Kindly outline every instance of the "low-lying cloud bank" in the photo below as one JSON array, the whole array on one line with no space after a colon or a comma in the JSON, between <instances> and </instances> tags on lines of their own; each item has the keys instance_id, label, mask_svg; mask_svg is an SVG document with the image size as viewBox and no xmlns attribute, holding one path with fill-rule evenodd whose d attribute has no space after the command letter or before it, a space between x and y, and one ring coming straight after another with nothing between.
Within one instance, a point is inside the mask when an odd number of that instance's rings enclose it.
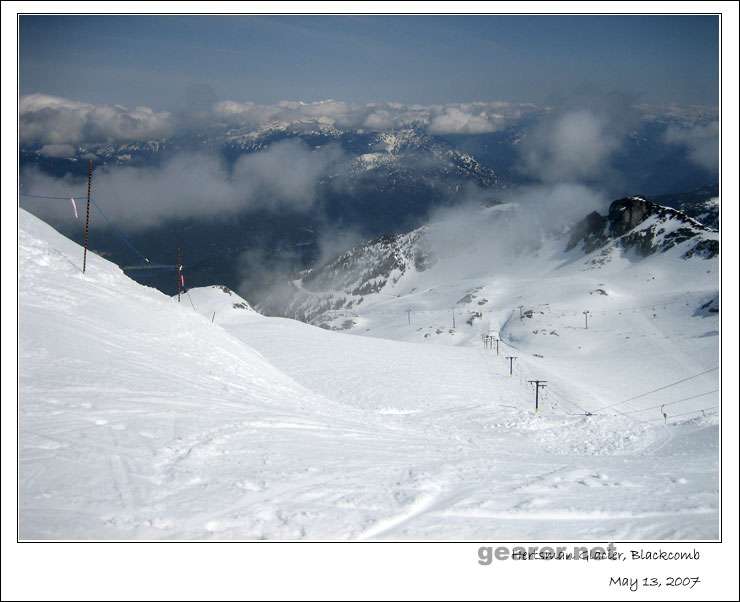
<instances>
[{"instance_id":1,"label":"low-lying cloud bank","mask_svg":"<svg viewBox=\"0 0 740 602\"><path fill-rule=\"evenodd\" d=\"M604 211L610 201L602 191L577 183L552 183L519 187L508 190L500 197L501 205L484 209L474 200L457 207L440 209L432 215L426 237L430 250L438 261L435 269L441 274L448 273L451 279L459 277L464 269L466 274L490 273L492 268L503 274L518 269L520 260L525 262L549 240L563 235L579 220L592 211Z\"/></svg>"},{"instance_id":2,"label":"low-lying cloud bank","mask_svg":"<svg viewBox=\"0 0 740 602\"><path fill-rule=\"evenodd\" d=\"M214 154L180 153L159 167L139 167L121 166L103 167L94 174L93 198L105 208L106 214L119 226L127 228L143 228L156 225L166 220L188 217L223 218L244 209L287 208L296 211L308 210L315 201L320 180L330 167L344 159L341 149L330 145L316 150L297 140L287 140L272 145L263 151L242 156L231 168ZM22 191L41 191L50 196L66 196L71 191L84 191L85 181L74 177L54 178L36 169L28 169L21 174ZM24 198L24 203L34 206L35 212L59 220L73 219L73 215L66 203Z\"/></svg>"},{"instance_id":3,"label":"low-lying cloud bank","mask_svg":"<svg viewBox=\"0 0 740 602\"><path fill-rule=\"evenodd\" d=\"M379 131L407 126L412 124L426 126L431 133L442 134L467 133L474 134L495 132L523 116L541 109L531 104L500 102L480 102L439 105L409 105L397 103L350 103L333 100L312 102L284 101L269 105L229 100L214 103L205 111L210 119L200 114L198 128L210 121L210 126L258 128L274 122L293 124L308 123L345 128ZM51 145L141 141L170 135L179 129L187 129L193 126L191 116L173 112L157 112L147 107L128 108L120 105L95 105L43 94L32 94L21 98L19 107L21 143Z\"/></svg>"},{"instance_id":4,"label":"low-lying cloud bank","mask_svg":"<svg viewBox=\"0 0 740 602\"><path fill-rule=\"evenodd\" d=\"M69 145L78 144L85 142L107 142L111 141L126 142L143 140L171 135L173 128L172 114L166 112L157 112L147 107L128 108L118 105L95 105L43 94L34 94L21 97L19 105L20 144L41 144L51 146Z\"/></svg>"},{"instance_id":5,"label":"low-lying cloud bank","mask_svg":"<svg viewBox=\"0 0 740 602\"><path fill-rule=\"evenodd\" d=\"M681 145L685 147L689 158L696 164L711 172L716 172L719 164L719 123L715 121L707 124L699 124L687 127L671 126L667 129L664 138L667 143Z\"/></svg>"},{"instance_id":6,"label":"low-lying cloud bank","mask_svg":"<svg viewBox=\"0 0 740 602\"><path fill-rule=\"evenodd\" d=\"M716 170L718 130L715 111L696 107L660 107L638 105L628 106L622 98L612 102L590 99L579 106L543 107L532 104L495 101L425 105L388 102L378 103L350 103L334 100L312 102L284 101L273 104L260 104L230 100L207 103L199 109L197 120L192 113L159 111L143 106L131 108L118 105L96 105L44 94L30 94L19 99L20 145L39 145L41 154L51 157L71 156L77 146L86 144L139 142L170 137L175 134L196 130L201 133L207 130L240 128L255 130L277 122L295 126L314 125L371 131L381 131L413 125L423 127L431 134L484 134L499 131L531 115L536 115L538 124L523 140L523 170L537 172L542 179L557 180L567 178L582 179L597 175L598 169L620 144L622 138L639 119L655 119L661 116L682 123L669 126L664 139L665 143L685 146L690 160L710 171Z\"/></svg>"},{"instance_id":7,"label":"low-lying cloud bank","mask_svg":"<svg viewBox=\"0 0 740 602\"><path fill-rule=\"evenodd\" d=\"M257 127L275 121L291 123L316 122L343 128L364 129L374 131L403 127L413 124L426 126L431 133L443 134L462 133L488 133L497 131L528 113L538 110L535 105L503 102L483 102L430 105L391 103L376 103L360 104L330 100L309 103L290 101L281 102L274 105L262 105L246 102L224 101L214 105L214 113L232 125Z\"/></svg>"},{"instance_id":8,"label":"low-lying cloud bank","mask_svg":"<svg viewBox=\"0 0 740 602\"><path fill-rule=\"evenodd\" d=\"M545 182L591 180L600 176L608 169L610 158L621 145L625 132L611 126L609 120L597 112L586 109L577 109L553 116L539 124L525 137L520 146L523 171L532 176Z\"/></svg>"}]
</instances>

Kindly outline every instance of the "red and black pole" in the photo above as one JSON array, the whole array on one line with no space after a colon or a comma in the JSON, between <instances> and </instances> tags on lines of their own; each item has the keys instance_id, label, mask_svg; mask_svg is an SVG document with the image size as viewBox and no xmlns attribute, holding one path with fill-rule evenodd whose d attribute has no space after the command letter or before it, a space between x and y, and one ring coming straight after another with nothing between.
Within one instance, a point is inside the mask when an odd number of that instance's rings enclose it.
<instances>
[{"instance_id":1,"label":"red and black pole","mask_svg":"<svg viewBox=\"0 0 740 602\"><path fill-rule=\"evenodd\" d=\"M178 302L180 302L181 295L183 288L184 282L182 260L182 253L181 248L178 247L177 252L176 266L177 274L177 282L178 298Z\"/></svg>"},{"instance_id":2,"label":"red and black pole","mask_svg":"<svg viewBox=\"0 0 740 602\"><path fill-rule=\"evenodd\" d=\"M83 244L84 248L83 259L83 274L86 270L86 259L88 247L90 212L91 196L91 187L93 167L93 160L88 160L88 174L87 195L86 216L84 228L84 240Z\"/></svg>"}]
</instances>

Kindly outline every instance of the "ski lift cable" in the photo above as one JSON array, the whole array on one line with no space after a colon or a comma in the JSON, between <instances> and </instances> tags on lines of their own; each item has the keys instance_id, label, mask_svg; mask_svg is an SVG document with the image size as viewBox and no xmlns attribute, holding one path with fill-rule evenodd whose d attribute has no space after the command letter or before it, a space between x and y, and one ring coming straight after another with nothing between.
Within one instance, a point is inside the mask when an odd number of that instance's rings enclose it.
<instances>
[{"instance_id":1,"label":"ski lift cable","mask_svg":"<svg viewBox=\"0 0 740 602\"><path fill-rule=\"evenodd\" d=\"M592 313L603 315L612 315L616 313L641 309L646 309L663 307L676 304L687 303L687 299L680 299L672 301L657 302L640 306L630 306L599 309L592 310ZM574 316L579 316L581 312L562 309L558 309L558 307L547 304L535 304L528 308L537 311L541 311L534 308L544 308L553 314L557 314L561 317ZM693 293L687 292L682 295L688 297L694 294L698 296L705 297L705 293Z\"/></svg>"},{"instance_id":2,"label":"ski lift cable","mask_svg":"<svg viewBox=\"0 0 740 602\"><path fill-rule=\"evenodd\" d=\"M609 415L614 416L617 414L623 416L629 420L645 424L649 424L650 421L638 417L621 411L617 409L613 409L612 411L617 413L615 414L606 414Z\"/></svg>"},{"instance_id":3,"label":"ski lift cable","mask_svg":"<svg viewBox=\"0 0 740 602\"><path fill-rule=\"evenodd\" d=\"M708 415L712 415L718 412L719 407L715 405L716 406L710 406L703 408L695 410L669 416L666 419L669 420L698 413L700 412L705 413L711 410L712 412ZM664 420L663 418L654 418L646 421L647 422L655 422L659 421Z\"/></svg>"},{"instance_id":4,"label":"ski lift cable","mask_svg":"<svg viewBox=\"0 0 740 602\"><path fill-rule=\"evenodd\" d=\"M112 221L95 201L93 198L90 198L91 203L94 205L103 218L104 218L111 228L128 247L147 264L151 264L150 260L137 249L126 235L115 226Z\"/></svg>"},{"instance_id":5,"label":"ski lift cable","mask_svg":"<svg viewBox=\"0 0 740 602\"><path fill-rule=\"evenodd\" d=\"M593 414L593 412L588 411L575 402L561 397L557 394L553 388L546 394L552 397L557 401L566 405L569 405L581 411L582 414L585 415Z\"/></svg>"},{"instance_id":6,"label":"ski lift cable","mask_svg":"<svg viewBox=\"0 0 740 602\"><path fill-rule=\"evenodd\" d=\"M649 407L636 410L631 410L623 413L628 414L638 413L654 409L672 405L705 396L719 391L719 389L713 389L715 390L708 391L673 401L661 404L657 404Z\"/></svg>"},{"instance_id":7,"label":"ski lift cable","mask_svg":"<svg viewBox=\"0 0 740 602\"><path fill-rule=\"evenodd\" d=\"M139 257L147 264L151 263L149 259L135 247L128 237L118 228L114 224L112 221L91 196L90 201L96 208L100 214L120 239ZM53 200L68 200L71 198L86 199L86 193L74 194L67 196L44 195L19 192L19 196L42 199ZM131 269L135 266L131 266L123 269ZM148 266L141 266L145 268Z\"/></svg>"},{"instance_id":8,"label":"ski lift cable","mask_svg":"<svg viewBox=\"0 0 740 602\"><path fill-rule=\"evenodd\" d=\"M153 270L159 270L157 269L168 270L174 270L178 268L178 266L173 264L172 265L162 264L151 264L149 265L139 265L123 266L121 269L125 271Z\"/></svg>"},{"instance_id":9,"label":"ski lift cable","mask_svg":"<svg viewBox=\"0 0 740 602\"><path fill-rule=\"evenodd\" d=\"M718 370L719 366L711 368L694 375L672 382L657 388L637 395L630 398L607 405L597 409L599 411L617 406L646 396L659 391L663 390L699 377L714 371Z\"/></svg>"},{"instance_id":10,"label":"ski lift cable","mask_svg":"<svg viewBox=\"0 0 740 602\"><path fill-rule=\"evenodd\" d=\"M86 193L75 194L71 194L65 197L59 196L42 195L32 194L20 192L19 196L31 198L43 199L58 200L65 200L67 201L71 198L76 198L81 199L86 197Z\"/></svg>"}]
</instances>

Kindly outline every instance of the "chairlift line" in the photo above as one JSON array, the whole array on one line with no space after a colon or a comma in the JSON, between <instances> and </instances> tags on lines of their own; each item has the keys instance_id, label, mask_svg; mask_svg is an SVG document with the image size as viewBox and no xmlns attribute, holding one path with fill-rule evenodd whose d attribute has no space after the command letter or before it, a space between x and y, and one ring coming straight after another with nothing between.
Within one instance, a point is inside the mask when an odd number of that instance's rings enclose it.
<instances>
[{"instance_id":1,"label":"chairlift line","mask_svg":"<svg viewBox=\"0 0 740 602\"><path fill-rule=\"evenodd\" d=\"M704 414L712 409L711 415L718 412L719 408L718 406L710 406L708 407L702 408L695 410L673 415L669 415L666 420L671 420L677 418L687 416L693 414L700 413ZM660 418L656 419L655 418L645 422L655 422L661 420Z\"/></svg>"},{"instance_id":2,"label":"chairlift line","mask_svg":"<svg viewBox=\"0 0 740 602\"><path fill-rule=\"evenodd\" d=\"M148 265L137 265L123 266L121 269L125 271L153 270L163 269L164 270L173 270L178 267L174 265L154 264L150 264Z\"/></svg>"},{"instance_id":3,"label":"chairlift line","mask_svg":"<svg viewBox=\"0 0 740 602\"><path fill-rule=\"evenodd\" d=\"M147 264L151 263L149 259L135 247L128 237L119 229L96 202L94 198L90 196L89 201L97 210L117 236L139 257ZM72 198L83 198L87 196L86 193L74 194L66 196L43 195L19 192L19 196L42 199L57 200L63 200L68 201ZM135 266L130 266L122 269L130 271ZM146 265L142 267L148 267Z\"/></svg>"},{"instance_id":4,"label":"chairlift line","mask_svg":"<svg viewBox=\"0 0 740 602\"><path fill-rule=\"evenodd\" d=\"M661 404L657 404L649 407L636 410L632 410L622 413L626 414L630 414L643 412L648 410L671 405L705 396L719 391L719 389L713 389L715 390L708 391L673 401Z\"/></svg>"},{"instance_id":5,"label":"chairlift line","mask_svg":"<svg viewBox=\"0 0 740 602\"><path fill-rule=\"evenodd\" d=\"M20 192L19 196L31 198L45 199L54 200L69 200L70 197L77 198L84 198L86 194L83 192L79 194L71 194L67 196L59 196L39 195L27 193Z\"/></svg>"},{"instance_id":6,"label":"chairlift line","mask_svg":"<svg viewBox=\"0 0 740 602\"><path fill-rule=\"evenodd\" d=\"M603 407L598 409L598 411L606 409L644 397L648 395L668 388L693 379L711 372L718 370L719 366L714 367L699 373L676 381L657 388L635 396Z\"/></svg>"}]
</instances>

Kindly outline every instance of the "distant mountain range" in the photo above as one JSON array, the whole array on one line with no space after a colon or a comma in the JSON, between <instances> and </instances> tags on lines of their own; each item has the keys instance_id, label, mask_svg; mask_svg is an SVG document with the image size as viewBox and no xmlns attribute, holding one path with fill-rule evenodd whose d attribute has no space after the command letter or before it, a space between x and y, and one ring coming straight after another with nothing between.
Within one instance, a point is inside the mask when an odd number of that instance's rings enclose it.
<instances>
[{"instance_id":1,"label":"distant mountain range","mask_svg":"<svg viewBox=\"0 0 740 602\"><path fill-rule=\"evenodd\" d=\"M354 128L342 128L316 120L293 122L273 121L260 126L196 128L182 131L168 138L122 143L78 144L69 157L47 156L41 144L23 146L20 150L21 169L34 164L51 175L86 175L85 158L92 157L98 167L132 165L154 166L180 152L217 152L228 162L234 162L242 155L262 151L283 140L300 140L310 148L320 148L334 143L346 154L347 161L335 176L386 182L384 193L410 185L434 189L428 181L432 178L446 190L460 191L460 186L469 183L485 187L505 186L531 182L531 176L518 169L520 143L526 138L535 118L530 115L495 132L476 134L431 134L423 123L414 124L398 129L376 131ZM619 173L622 186L651 196L698 188L707 184L707 173L689 160L684 147L664 143L667 129L683 122L665 118L642 120L625 139L613 159L615 172Z\"/></svg>"},{"instance_id":2,"label":"distant mountain range","mask_svg":"<svg viewBox=\"0 0 740 602\"><path fill-rule=\"evenodd\" d=\"M387 183L385 190L391 190L394 185L423 183L435 179L453 189L467 182L484 187L494 186L498 179L492 168L482 166L472 155L456 148L442 137L427 134L423 127L415 126L382 132L372 132L361 130L341 130L333 126L313 123L300 124L273 122L254 130L248 128L230 129L216 135L180 135L169 139L117 144L106 143L78 145L71 157L46 157L42 146L37 145L21 148L21 165L36 164L51 173L85 174L87 157L94 157L97 166L155 165L179 152L207 151L220 153L225 160L234 162L240 155L263 151L275 143L287 140L298 140L315 149L331 144L337 144L347 156L343 170L331 176L362 179L369 174L375 179L382 177Z\"/></svg>"}]
</instances>

